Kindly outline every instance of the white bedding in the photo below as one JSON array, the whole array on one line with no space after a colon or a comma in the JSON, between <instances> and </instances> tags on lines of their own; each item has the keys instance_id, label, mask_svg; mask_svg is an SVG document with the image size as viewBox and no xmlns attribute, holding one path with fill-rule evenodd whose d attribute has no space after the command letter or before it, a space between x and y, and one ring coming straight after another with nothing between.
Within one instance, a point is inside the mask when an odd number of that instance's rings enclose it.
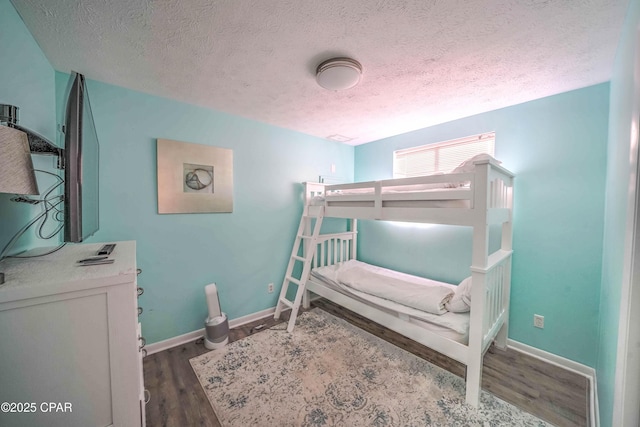
<instances>
[{"instance_id":1,"label":"white bedding","mask_svg":"<svg viewBox=\"0 0 640 427\"><path fill-rule=\"evenodd\" d=\"M436 330L448 330L454 337L446 336L459 342L464 342L467 338L469 326L469 313L456 313L446 312L440 315L427 312L351 288L340 283L337 279L339 270L347 264L365 269L390 278L415 284L433 284L434 281L375 266L354 260L325 267L312 269L311 276L321 283L366 303L371 304L388 312L392 312L402 318L408 318L410 322L418 324L427 323L423 326L430 330L429 325L434 325ZM457 286L441 282L435 282L440 286L447 288L454 292Z\"/></svg>"},{"instance_id":2,"label":"white bedding","mask_svg":"<svg viewBox=\"0 0 640 427\"><path fill-rule=\"evenodd\" d=\"M447 312L445 305L452 297L454 292L450 287L442 285L438 282L427 279L420 281L408 280L404 278L393 277L380 268L368 265L355 260L351 260L341 264L335 271L335 281L353 290L362 292L426 312L440 315Z\"/></svg>"}]
</instances>

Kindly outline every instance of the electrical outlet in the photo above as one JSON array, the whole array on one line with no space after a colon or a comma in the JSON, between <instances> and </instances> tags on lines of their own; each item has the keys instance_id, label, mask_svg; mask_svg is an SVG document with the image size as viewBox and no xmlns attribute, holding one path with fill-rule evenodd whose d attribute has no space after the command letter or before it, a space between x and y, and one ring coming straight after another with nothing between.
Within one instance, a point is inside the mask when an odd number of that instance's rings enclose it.
<instances>
[{"instance_id":1,"label":"electrical outlet","mask_svg":"<svg viewBox=\"0 0 640 427\"><path fill-rule=\"evenodd\" d=\"M544 316L534 314L534 327L542 329L544 328Z\"/></svg>"},{"instance_id":2,"label":"electrical outlet","mask_svg":"<svg viewBox=\"0 0 640 427\"><path fill-rule=\"evenodd\" d=\"M268 286L268 293L273 293L274 291L274 285L273 283L269 283Z\"/></svg>"}]
</instances>

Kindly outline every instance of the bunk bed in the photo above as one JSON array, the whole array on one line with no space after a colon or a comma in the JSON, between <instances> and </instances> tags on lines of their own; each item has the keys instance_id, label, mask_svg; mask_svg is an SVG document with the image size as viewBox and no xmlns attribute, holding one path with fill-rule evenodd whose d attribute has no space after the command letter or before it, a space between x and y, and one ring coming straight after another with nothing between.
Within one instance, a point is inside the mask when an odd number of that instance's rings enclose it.
<instances>
[{"instance_id":1,"label":"bunk bed","mask_svg":"<svg viewBox=\"0 0 640 427\"><path fill-rule=\"evenodd\" d=\"M276 312L276 319L280 314L282 304L293 308L289 331L293 329L299 303L308 308L311 293L321 296L466 365L466 402L473 406L478 406L480 393L483 357L490 344L495 341L498 347L506 348L508 327L512 241L513 174L503 167L493 158L486 156L468 160L452 173L412 178L333 185L318 183L305 183L303 216ZM357 262L357 219L432 223L473 227L471 276L465 284L470 284L470 311L466 313L447 313L440 316L432 314L439 322L411 311L396 309L370 295L348 289L335 281L337 267ZM319 233L320 225L324 216L350 219L349 231L324 235ZM491 226L501 225L501 242L499 250L489 253L489 235ZM299 291L293 303L285 299L287 281L297 283ZM305 263L300 279L291 278L295 260ZM455 296L457 287L450 285ZM383 274L403 274L384 271ZM456 326L452 327L446 322L453 322Z\"/></svg>"}]
</instances>

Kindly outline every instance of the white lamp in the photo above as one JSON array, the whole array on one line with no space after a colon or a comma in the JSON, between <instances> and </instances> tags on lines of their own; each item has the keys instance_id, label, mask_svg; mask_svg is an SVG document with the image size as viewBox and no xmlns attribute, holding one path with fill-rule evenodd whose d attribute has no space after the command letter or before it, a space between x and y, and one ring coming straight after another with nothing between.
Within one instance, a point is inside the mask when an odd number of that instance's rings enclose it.
<instances>
[{"instance_id":1,"label":"white lamp","mask_svg":"<svg viewBox=\"0 0 640 427\"><path fill-rule=\"evenodd\" d=\"M327 60L318 65L316 72L316 80L319 85L326 89L335 91L348 89L354 87L360 82L362 74L362 67L359 62L350 58L339 57Z\"/></svg>"},{"instance_id":2,"label":"white lamp","mask_svg":"<svg viewBox=\"0 0 640 427\"><path fill-rule=\"evenodd\" d=\"M6 193L30 195L38 195L39 193L29 147L28 137L26 133L16 129L0 125L0 193ZM0 272L0 284L4 284L4 273Z\"/></svg>"},{"instance_id":3,"label":"white lamp","mask_svg":"<svg viewBox=\"0 0 640 427\"><path fill-rule=\"evenodd\" d=\"M25 132L6 126L0 126L0 193L24 194L29 195L38 195L39 193L33 166L27 134Z\"/></svg>"}]
</instances>

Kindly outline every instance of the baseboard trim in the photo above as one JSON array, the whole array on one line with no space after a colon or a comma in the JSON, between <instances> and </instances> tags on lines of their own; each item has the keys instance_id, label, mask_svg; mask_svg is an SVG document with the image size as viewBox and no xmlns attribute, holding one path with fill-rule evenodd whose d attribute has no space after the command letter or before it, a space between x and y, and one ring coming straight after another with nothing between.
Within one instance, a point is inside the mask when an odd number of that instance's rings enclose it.
<instances>
[{"instance_id":1,"label":"baseboard trim","mask_svg":"<svg viewBox=\"0 0 640 427\"><path fill-rule=\"evenodd\" d=\"M599 412L597 388L596 374L596 370L590 367L563 357L545 351L525 344L520 342L509 339L508 346L515 350L578 374L583 375L589 381L590 417L590 427L599 427Z\"/></svg>"},{"instance_id":2,"label":"baseboard trim","mask_svg":"<svg viewBox=\"0 0 640 427\"><path fill-rule=\"evenodd\" d=\"M148 344L144 347L147 351L147 355L151 355L168 349L174 347L188 343L196 340L204 336L205 329L204 328L194 331L154 343Z\"/></svg>"},{"instance_id":3,"label":"baseboard trim","mask_svg":"<svg viewBox=\"0 0 640 427\"><path fill-rule=\"evenodd\" d=\"M257 312L244 316L234 319L230 320L229 323L230 328L239 327L257 320L272 316L275 312L275 306L270 308Z\"/></svg>"},{"instance_id":4,"label":"baseboard trim","mask_svg":"<svg viewBox=\"0 0 640 427\"><path fill-rule=\"evenodd\" d=\"M206 329L202 328L197 330L183 334L178 336L154 343L145 346L148 355L191 342L203 337ZM275 311L275 306L261 311L237 318L229 320L229 328L235 328L260 319L268 317L273 315Z\"/></svg>"}]
</instances>

